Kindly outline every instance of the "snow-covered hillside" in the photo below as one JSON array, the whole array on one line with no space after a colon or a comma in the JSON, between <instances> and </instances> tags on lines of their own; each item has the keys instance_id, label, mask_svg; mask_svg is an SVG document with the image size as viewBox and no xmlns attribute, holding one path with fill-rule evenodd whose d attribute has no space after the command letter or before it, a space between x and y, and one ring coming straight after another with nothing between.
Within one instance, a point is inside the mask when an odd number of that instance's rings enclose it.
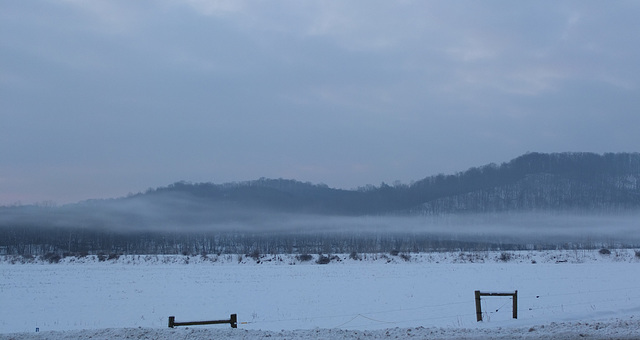
<instances>
[{"instance_id":1,"label":"snow-covered hillside","mask_svg":"<svg viewBox=\"0 0 640 340\"><path fill-rule=\"evenodd\" d=\"M123 256L102 261L96 256L62 258L57 264L41 259L28 260L11 256L0 257L0 339L99 339L132 338L140 339L211 338L250 339L258 338L285 339L349 339L418 338L441 339L528 338L640 338L640 294L637 290L640 260L634 250L620 249L604 255L599 250L396 254L343 254L328 256L329 264L318 264L319 254L307 261L294 255L264 255L255 257L232 255L184 256ZM518 319L513 319L510 297L482 297L483 322L476 322L474 290L490 292L518 292ZM222 325L167 328L168 316L175 316L178 322L229 318L230 314L238 314L238 330Z\"/></svg>"},{"instance_id":2,"label":"snow-covered hillside","mask_svg":"<svg viewBox=\"0 0 640 340\"><path fill-rule=\"evenodd\" d=\"M143 265L141 266L174 264L187 265L209 265L218 266L257 265L261 266L276 265L317 265L321 257L325 257L329 264L351 265L390 264L402 263L425 264L497 263L526 263L530 264L569 263L617 263L621 262L640 263L640 250L626 249L595 249L591 250L581 249L571 250L511 251L466 251L415 253L364 253L316 255L270 254L257 254L241 255L237 254L178 255L91 255L80 257L73 256L58 258L53 260L46 257L28 257L8 255L0 256L0 264L28 264L77 265L88 264L111 265Z\"/></svg>"}]
</instances>

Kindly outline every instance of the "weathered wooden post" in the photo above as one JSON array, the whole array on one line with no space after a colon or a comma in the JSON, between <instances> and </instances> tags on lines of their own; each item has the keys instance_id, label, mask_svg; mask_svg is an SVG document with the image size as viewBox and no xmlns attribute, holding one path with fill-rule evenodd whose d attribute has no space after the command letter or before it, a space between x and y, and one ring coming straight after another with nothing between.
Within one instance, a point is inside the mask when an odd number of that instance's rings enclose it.
<instances>
[{"instance_id":1,"label":"weathered wooden post","mask_svg":"<svg viewBox=\"0 0 640 340\"><path fill-rule=\"evenodd\" d=\"M475 296L476 310L477 322L483 321L482 320L481 299L480 291L478 290L475 291Z\"/></svg>"},{"instance_id":2,"label":"weathered wooden post","mask_svg":"<svg viewBox=\"0 0 640 340\"><path fill-rule=\"evenodd\" d=\"M230 319L230 323L232 328L237 328L237 314L231 314Z\"/></svg>"},{"instance_id":3,"label":"weathered wooden post","mask_svg":"<svg viewBox=\"0 0 640 340\"><path fill-rule=\"evenodd\" d=\"M170 328L174 328L175 320L175 316L169 316L168 327Z\"/></svg>"},{"instance_id":4,"label":"weathered wooden post","mask_svg":"<svg viewBox=\"0 0 640 340\"><path fill-rule=\"evenodd\" d=\"M517 319L517 291L516 289L513 295L513 319Z\"/></svg>"}]
</instances>

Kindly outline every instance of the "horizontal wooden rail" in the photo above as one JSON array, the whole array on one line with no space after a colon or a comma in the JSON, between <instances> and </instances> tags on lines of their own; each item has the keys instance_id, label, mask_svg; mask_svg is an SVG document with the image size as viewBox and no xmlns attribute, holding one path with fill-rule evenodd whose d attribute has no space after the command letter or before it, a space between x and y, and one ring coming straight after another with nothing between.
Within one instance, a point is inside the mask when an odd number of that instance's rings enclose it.
<instances>
[{"instance_id":1,"label":"horizontal wooden rail","mask_svg":"<svg viewBox=\"0 0 640 340\"><path fill-rule=\"evenodd\" d=\"M482 296L513 296L517 293L488 293L480 292L479 295Z\"/></svg>"},{"instance_id":2,"label":"horizontal wooden rail","mask_svg":"<svg viewBox=\"0 0 640 340\"><path fill-rule=\"evenodd\" d=\"M181 322L175 322L175 316L170 316L168 324L169 328L173 328L179 326L205 325L218 324L230 324L232 328L237 328L237 314L231 314L229 320L221 320L203 321Z\"/></svg>"}]
</instances>

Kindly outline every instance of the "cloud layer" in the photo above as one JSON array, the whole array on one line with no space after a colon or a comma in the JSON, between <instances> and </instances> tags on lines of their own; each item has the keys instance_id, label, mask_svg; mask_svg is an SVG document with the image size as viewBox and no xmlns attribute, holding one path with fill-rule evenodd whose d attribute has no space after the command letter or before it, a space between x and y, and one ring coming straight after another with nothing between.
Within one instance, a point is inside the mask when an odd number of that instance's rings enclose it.
<instances>
[{"instance_id":1,"label":"cloud layer","mask_svg":"<svg viewBox=\"0 0 640 340\"><path fill-rule=\"evenodd\" d=\"M359 1L341 2L311 1L224 1L188 0L88 2L71 0L57 1L3 2L0 12L0 204L51 200L61 203L90 198L119 196L181 180L225 182L268 177L283 177L347 188L398 180L406 182L442 172L449 173L492 162L504 162L527 151L636 151L640 143L638 107L640 6L635 2L504 2Z\"/></svg>"}]
</instances>

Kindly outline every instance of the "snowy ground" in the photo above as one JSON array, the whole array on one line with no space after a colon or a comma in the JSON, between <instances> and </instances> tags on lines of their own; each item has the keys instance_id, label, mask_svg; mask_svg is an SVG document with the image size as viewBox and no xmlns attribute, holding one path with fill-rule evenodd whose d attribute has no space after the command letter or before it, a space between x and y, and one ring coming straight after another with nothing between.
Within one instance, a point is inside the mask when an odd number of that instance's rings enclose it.
<instances>
[{"instance_id":1,"label":"snowy ground","mask_svg":"<svg viewBox=\"0 0 640 340\"><path fill-rule=\"evenodd\" d=\"M197 338L348 339L418 338L445 339L525 338L530 339L558 338L627 339L640 338L640 292L636 289L640 276L640 260L633 250L613 250L610 255L581 251L553 251L399 254L361 254L362 260L353 260L347 255L339 255L326 265L300 261L291 255L262 256L258 262L247 256L224 255L203 257L169 256L122 256L116 260L100 261L95 257L65 258L55 265L40 261L28 263L10 256L0 257L0 339L71 339L82 338L103 339L126 338L154 339ZM512 319L512 301L507 297L483 297L484 322L476 322L474 290L506 292L518 291L518 320ZM238 330L222 325L167 328L168 316L173 315L179 321L226 319L233 313L238 314Z\"/></svg>"}]
</instances>

